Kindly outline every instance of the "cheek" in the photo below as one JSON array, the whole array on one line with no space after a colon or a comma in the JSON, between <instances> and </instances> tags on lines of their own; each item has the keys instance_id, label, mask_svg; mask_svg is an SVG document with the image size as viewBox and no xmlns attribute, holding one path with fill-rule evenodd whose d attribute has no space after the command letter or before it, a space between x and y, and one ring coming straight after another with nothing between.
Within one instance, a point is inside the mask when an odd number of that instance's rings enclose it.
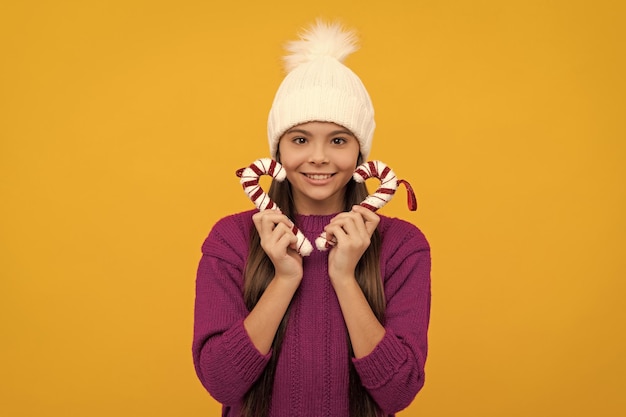
<instances>
[{"instance_id":1,"label":"cheek","mask_svg":"<svg viewBox=\"0 0 626 417\"><path fill-rule=\"evenodd\" d=\"M351 170L355 170L358 165L359 165L361 161L359 161L360 157L360 149L359 145L355 142L350 150L346 152L345 159L346 166L349 166Z\"/></svg>"},{"instance_id":2,"label":"cheek","mask_svg":"<svg viewBox=\"0 0 626 417\"><path fill-rule=\"evenodd\" d=\"M343 170L347 170L354 171L358 164L358 153L357 155L349 154L350 155L346 155L342 158L338 162Z\"/></svg>"},{"instance_id":3,"label":"cheek","mask_svg":"<svg viewBox=\"0 0 626 417\"><path fill-rule=\"evenodd\" d=\"M299 165L292 159L288 158L283 158L281 154L281 164L286 173L287 177L288 180L292 181L295 177L297 174L296 172Z\"/></svg>"}]
</instances>

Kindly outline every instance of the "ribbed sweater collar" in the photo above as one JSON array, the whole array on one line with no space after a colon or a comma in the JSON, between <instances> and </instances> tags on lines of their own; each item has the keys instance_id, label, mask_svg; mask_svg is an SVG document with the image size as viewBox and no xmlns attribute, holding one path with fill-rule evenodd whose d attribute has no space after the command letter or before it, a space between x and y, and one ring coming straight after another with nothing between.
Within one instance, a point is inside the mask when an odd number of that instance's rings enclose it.
<instances>
[{"instance_id":1,"label":"ribbed sweater collar","mask_svg":"<svg viewBox=\"0 0 626 417\"><path fill-rule=\"evenodd\" d=\"M322 231L324 227L328 225L332 218L336 216L338 213L327 215L296 215L294 220L298 228L304 232L314 233L318 233Z\"/></svg>"}]
</instances>

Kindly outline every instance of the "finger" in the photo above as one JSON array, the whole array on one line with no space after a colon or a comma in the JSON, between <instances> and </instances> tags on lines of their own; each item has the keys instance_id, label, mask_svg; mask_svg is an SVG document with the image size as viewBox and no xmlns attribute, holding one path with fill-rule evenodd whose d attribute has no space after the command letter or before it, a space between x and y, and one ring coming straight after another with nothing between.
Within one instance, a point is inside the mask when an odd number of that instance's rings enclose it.
<instances>
[{"instance_id":1,"label":"finger","mask_svg":"<svg viewBox=\"0 0 626 417\"><path fill-rule=\"evenodd\" d=\"M253 215L253 221L256 227L260 234L267 234L272 232L278 224L283 224L289 228L293 228L293 223L284 215L274 210L264 210Z\"/></svg>"},{"instance_id":2,"label":"finger","mask_svg":"<svg viewBox=\"0 0 626 417\"><path fill-rule=\"evenodd\" d=\"M276 210L265 210L254 214L253 216L253 220L262 222L267 221L273 221L274 223L278 223L283 222L290 226L291 222L285 215L280 212Z\"/></svg>"},{"instance_id":3,"label":"finger","mask_svg":"<svg viewBox=\"0 0 626 417\"><path fill-rule=\"evenodd\" d=\"M359 205L352 206L352 211L361 215L364 220L365 227L367 232L370 236L374 233L380 221L380 217L372 211L366 208Z\"/></svg>"},{"instance_id":4,"label":"finger","mask_svg":"<svg viewBox=\"0 0 626 417\"><path fill-rule=\"evenodd\" d=\"M295 239L295 236L290 228L283 223L275 224L271 223L272 230L265 228L266 232L261 237L261 242L265 248L266 247L271 250L271 246L278 244L278 242L284 235L291 239L292 235Z\"/></svg>"},{"instance_id":5,"label":"finger","mask_svg":"<svg viewBox=\"0 0 626 417\"><path fill-rule=\"evenodd\" d=\"M364 223L360 215L356 213L348 213L348 215L346 216L338 223L348 236L357 237L368 234L365 229Z\"/></svg>"},{"instance_id":6,"label":"finger","mask_svg":"<svg viewBox=\"0 0 626 417\"><path fill-rule=\"evenodd\" d=\"M342 212L336 215L330 220L329 224L331 224L335 222L343 221L346 218L352 215L353 214L349 211L347 212Z\"/></svg>"},{"instance_id":7,"label":"finger","mask_svg":"<svg viewBox=\"0 0 626 417\"><path fill-rule=\"evenodd\" d=\"M286 234L290 236L294 236L293 237L297 242L297 238L296 236L293 232L293 230L292 226L286 224L281 222L281 223L276 224L272 232L274 234L278 236L281 235Z\"/></svg>"},{"instance_id":8,"label":"finger","mask_svg":"<svg viewBox=\"0 0 626 417\"><path fill-rule=\"evenodd\" d=\"M338 246L342 242L346 242L348 238L346 231L342 227L340 222L335 222L334 224L330 224L326 226L324 230L326 233L326 237L328 241L334 241Z\"/></svg>"},{"instance_id":9,"label":"finger","mask_svg":"<svg viewBox=\"0 0 626 417\"><path fill-rule=\"evenodd\" d=\"M297 239L295 235L289 230L283 232L280 237L276 243L276 246L284 250L285 254L291 249L295 250L297 246Z\"/></svg>"},{"instance_id":10,"label":"finger","mask_svg":"<svg viewBox=\"0 0 626 417\"><path fill-rule=\"evenodd\" d=\"M277 257L282 257L286 255L290 247L295 247L297 243L297 237L292 232L292 231L283 224L279 224L270 234L262 237L261 241L261 245L264 251L273 259Z\"/></svg>"},{"instance_id":11,"label":"finger","mask_svg":"<svg viewBox=\"0 0 626 417\"><path fill-rule=\"evenodd\" d=\"M348 235L357 238L357 237L364 241L369 241L371 235L367 229L365 225L365 221L362 215L353 211L342 213L340 215L336 216L331 223L336 225L340 225L347 234Z\"/></svg>"},{"instance_id":12,"label":"finger","mask_svg":"<svg viewBox=\"0 0 626 417\"><path fill-rule=\"evenodd\" d=\"M255 225L260 236L262 240L266 240L272 233L276 226L276 222L269 217L264 216L255 221Z\"/></svg>"}]
</instances>

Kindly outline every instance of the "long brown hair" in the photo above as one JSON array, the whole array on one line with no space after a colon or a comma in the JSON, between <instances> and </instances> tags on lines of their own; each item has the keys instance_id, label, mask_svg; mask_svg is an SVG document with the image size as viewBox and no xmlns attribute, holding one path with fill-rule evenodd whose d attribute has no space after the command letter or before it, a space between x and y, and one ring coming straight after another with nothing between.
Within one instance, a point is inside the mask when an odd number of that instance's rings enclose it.
<instances>
[{"instance_id":1,"label":"long brown hair","mask_svg":"<svg viewBox=\"0 0 626 417\"><path fill-rule=\"evenodd\" d=\"M288 308L279 326L272 344L272 354L270 360L262 374L244 397L241 413L243 417L264 417L268 415L277 363L286 329L289 313ZM384 324L385 300L380 268L380 236L377 229L372 236L370 245L359 261L355 270L355 276L368 302L379 322ZM274 276L274 266L262 248L257 230L253 227L251 233L248 258L244 274L244 299L247 307L250 311L256 304ZM349 337L347 334L350 355L347 359L349 364L349 397L351 417L377 417L381 415L380 409L363 386L351 360L353 352ZM273 181L268 194L287 217L295 221L296 212L290 183L286 180L281 183ZM347 211L364 200L369 194L365 184L350 180L346 187L344 199L344 210Z\"/></svg>"}]
</instances>

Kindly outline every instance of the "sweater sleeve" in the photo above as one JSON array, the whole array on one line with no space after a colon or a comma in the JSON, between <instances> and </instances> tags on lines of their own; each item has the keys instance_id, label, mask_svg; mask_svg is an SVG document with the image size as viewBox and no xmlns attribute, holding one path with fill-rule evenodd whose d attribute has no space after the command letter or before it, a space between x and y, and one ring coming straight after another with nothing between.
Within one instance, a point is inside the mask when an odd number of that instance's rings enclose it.
<instances>
[{"instance_id":1,"label":"sweater sleeve","mask_svg":"<svg viewBox=\"0 0 626 417\"><path fill-rule=\"evenodd\" d=\"M396 219L390 220L391 224L386 231L381 254L381 266L387 303L385 319L385 336L370 354L353 362L364 386L385 414L393 414L407 407L415 397L424 384L424 370L427 353L427 332L429 323L431 294L430 279L431 262L429 245L424 236L414 225Z\"/></svg>"},{"instance_id":2,"label":"sweater sleeve","mask_svg":"<svg viewBox=\"0 0 626 417\"><path fill-rule=\"evenodd\" d=\"M243 321L248 312L243 299L243 274L248 243L245 222L237 222L235 217L231 216L221 220L216 224L202 246L202 254L197 273L194 318L194 334L192 348L193 359L196 372L203 385L216 400L225 405L239 404L248 390L261 374L270 358L271 354L263 355L254 347L243 325Z\"/></svg>"}]
</instances>

